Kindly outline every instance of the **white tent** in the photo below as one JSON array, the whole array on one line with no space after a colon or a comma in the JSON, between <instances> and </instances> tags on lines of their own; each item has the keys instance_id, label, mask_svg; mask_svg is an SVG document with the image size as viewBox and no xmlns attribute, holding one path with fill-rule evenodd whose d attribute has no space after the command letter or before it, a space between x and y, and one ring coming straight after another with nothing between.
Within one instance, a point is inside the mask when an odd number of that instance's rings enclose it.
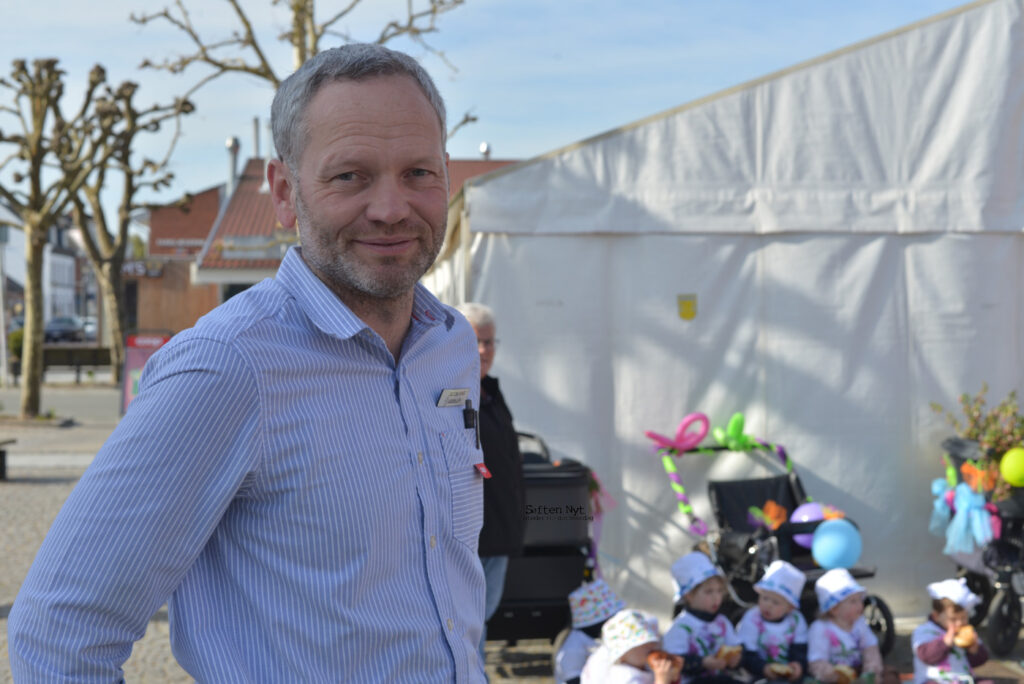
<instances>
[{"instance_id":1,"label":"white tent","mask_svg":"<svg viewBox=\"0 0 1024 684\"><path fill-rule=\"evenodd\" d=\"M862 563L878 565L878 576L867 583L901 615L924 612L924 583L953 574L954 565L941 554L942 541L927 533L931 480L942 475L940 441L950 432L930 402L955 410L957 396L989 384L993 404L1020 385L1024 368L1024 235L1024 4L1019 0L991 0L972 4L471 181L452 205L458 224L429 283L447 301L476 300L495 308L501 345L495 367L519 426L540 433L559 455L581 459L595 470L620 505L605 518L601 562L606 579L633 605L665 615L670 608L670 563L694 543L644 430L673 433L682 416L698 410L722 426L735 411L745 414L748 434L786 445L811 496L845 510L864 532ZM750 458L690 456L679 462L680 474L700 513L708 520L704 478L747 475ZM695 304L696 315L685 319L681 302Z\"/></svg>"}]
</instances>

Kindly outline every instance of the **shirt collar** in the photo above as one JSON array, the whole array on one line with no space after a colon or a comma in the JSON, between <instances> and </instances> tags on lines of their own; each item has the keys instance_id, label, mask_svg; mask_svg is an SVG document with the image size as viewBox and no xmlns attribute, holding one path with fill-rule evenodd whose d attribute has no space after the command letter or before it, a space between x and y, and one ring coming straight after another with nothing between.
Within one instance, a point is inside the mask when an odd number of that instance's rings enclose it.
<instances>
[{"instance_id":1,"label":"shirt collar","mask_svg":"<svg viewBox=\"0 0 1024 684\"><path fill-rule=\"evenodd\" d=\"M292 295L314 325L327 334L344 339L350 338L369 327L362 319L352 312L350 308L313 273L301 256L301 247L291 246L286 253L275 277L276 282ZM453 314L423 286L417 282L414 292L412 326L432 327L443 323L449 331L455 320Z\"/></svg>"},{"instance_id":2,"label":"shirt collar","mask_svg":"<svg viewBox=\"0 0 1024 684\"><path fill-rule=\"evenodd\" d=\"M714 620L718 613L713 613L706 611L699 610L687 607L686 611L699 620L703 622L710 622Z\"/></svg>"}]
</instances>

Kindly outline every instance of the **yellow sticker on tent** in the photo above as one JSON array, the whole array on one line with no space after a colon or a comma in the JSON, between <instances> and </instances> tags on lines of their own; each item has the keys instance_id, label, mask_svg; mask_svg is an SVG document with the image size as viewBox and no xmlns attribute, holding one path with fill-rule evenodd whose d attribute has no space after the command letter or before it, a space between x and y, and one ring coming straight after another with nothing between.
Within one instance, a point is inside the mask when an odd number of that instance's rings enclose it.
<instances>
[{"instance_id":1,"label":"yellow sticker on tent","mask_svg":"<svg viewBox=\"0 0 1024 684\"><path fill-rule=\"evenodd\" d=\"M697 294L682 294L677 297L679 317L685 320L693 320L697 314Z\"/></svg>"}]
</instances>

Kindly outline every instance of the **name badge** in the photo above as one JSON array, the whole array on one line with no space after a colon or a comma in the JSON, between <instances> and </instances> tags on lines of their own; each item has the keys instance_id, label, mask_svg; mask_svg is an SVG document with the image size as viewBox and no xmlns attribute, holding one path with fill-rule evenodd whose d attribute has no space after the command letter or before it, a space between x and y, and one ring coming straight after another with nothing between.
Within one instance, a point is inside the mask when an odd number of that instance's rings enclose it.
<instances>
[{"instance_id":1,"label":"name badge","mask_svg":"<svg viewBox=\"0 0 1024 684\"><path fill-rule=\"evenodd\" d=\"M436 407L442 408L449 407L464 407L467 399L469 399L470 389L446 389L442 391Z\"/></svg>"}]
</instances>

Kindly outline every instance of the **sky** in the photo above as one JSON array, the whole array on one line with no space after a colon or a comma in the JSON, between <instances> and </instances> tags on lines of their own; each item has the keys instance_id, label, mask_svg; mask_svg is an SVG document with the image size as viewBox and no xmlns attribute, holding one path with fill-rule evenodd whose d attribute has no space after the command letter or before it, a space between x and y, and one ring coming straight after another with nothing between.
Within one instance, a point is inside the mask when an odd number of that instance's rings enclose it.
<instances>
[{"instance_id":1,"label":"sky","mask_svg":"<svg viewBox=\"0 0 1024 684\"><path fill-rule=\"evenodd\" d=\"M447 103L451 124L468 112L479 118L448 141L452 159L479 158L481 142L488 142L494 159L528 159L962 5L953 0L469 0L437 20L438 32L425 36L432 47L443 52L448 63L405 38L388 44L418 57L435 79ZM137 67L145 59L157 61L188 51L188 36L163 21L140 27L128 20L131 13L154 13L174 3L163 0L106 0L94 3L77 0L0 0L0 77L9 75L11 60L56 57L67 73L64 108L71 111L80 101L86 76L93 63L104 64L111 82L137 81L139 103L168 102L209 72L197 66L178 76ZM273 93L270 84L250 76L231 73L205 86L193 98L197 112L186 118L170 164L176 177L172 187L145 199L161 203L223 183L229 169L225 142L231 135L240 138L242 159L254 155L253 117L261 118L262 152L267 152L266 122ZM276 38L289 22L284 2L240 0L279 75L291 72L291 49ZM355 41L373 41L387 21L403 16L406 0L366 0L336 26ZM229 35L238 26L226 0L181 0L203 36L213 40ZM141 152L161 157L168 137L163 133L150 136ZM348 2L319 0L317 18L321 20ZM0 114L0 130L13 131L15 121ZM10 104L10 94L0 88L0 106ZM341 37L326 39L326 46L343 42ZM0 144L0 161L9 152ZM0 182L10 182L9 169Z\"/></svg>"}]
</instances>

